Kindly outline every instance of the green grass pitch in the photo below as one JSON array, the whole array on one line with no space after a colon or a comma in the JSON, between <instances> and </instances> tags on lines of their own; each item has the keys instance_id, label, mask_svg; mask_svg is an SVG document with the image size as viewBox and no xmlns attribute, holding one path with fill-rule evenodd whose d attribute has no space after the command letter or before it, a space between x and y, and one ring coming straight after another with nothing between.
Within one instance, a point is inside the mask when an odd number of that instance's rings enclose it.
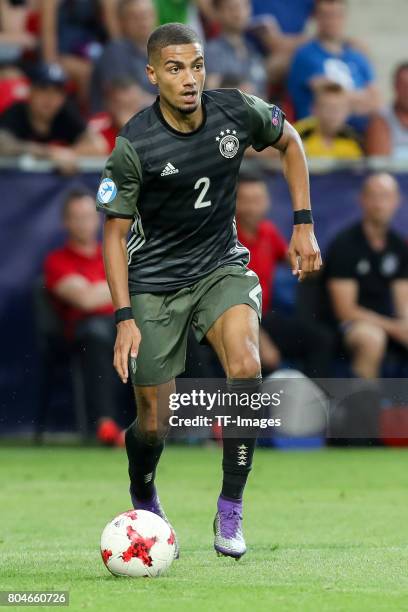
<instances>
[{"instance_id":1,"label":"green grass pitch","mask_svg":"<svg viewBox=\"0 0 408 612\"><path fill-rule=\"evenodd\" d=\"M240 561L216 557L212 547L212 524L220 478L220 450L168 446L159 469L158 484L162 502L180 538L181 555L166 575L157 579L128 579L112 577L102 564L98 548L100 534L107 521L116 514L129 508L126 458L123 450L63 448L4 448L0 450L1 515L0 528L0 590L21 590L64 589L70 591L70 610L121 611L129 610L268 611L390 611L408 609L408 454L403 451L379 450L355 450L282 453L258 449L245 498L245 530L248 552Z\"/></svg>"}]
</instances>

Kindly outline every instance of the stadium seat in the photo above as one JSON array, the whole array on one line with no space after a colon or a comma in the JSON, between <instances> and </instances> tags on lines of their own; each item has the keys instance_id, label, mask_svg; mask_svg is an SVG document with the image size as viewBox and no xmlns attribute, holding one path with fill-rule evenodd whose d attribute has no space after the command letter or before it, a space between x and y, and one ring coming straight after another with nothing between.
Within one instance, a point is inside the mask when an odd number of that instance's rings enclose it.
<instances>
[{"instance_id":1,"label":"stadium seat","mask_svg":"<svg viewBox=\"0 0 408 612\"><path fill-rule=\"evenodd\" d=\"M66 340L63 333L63 324L54 308L48 292L44 285L44 280L41 276L34 284L33 291L34 319L39 353L39 383L38 406L34 429L34 435L36 443L41 443L47 423L47 418L50 411L56 366L63 360L68 360L72 387L72 403L74 410L77 427L82 442L86 442L88 435L88 426L84 384L79 354Z\"/></svg>"}]
</instances>

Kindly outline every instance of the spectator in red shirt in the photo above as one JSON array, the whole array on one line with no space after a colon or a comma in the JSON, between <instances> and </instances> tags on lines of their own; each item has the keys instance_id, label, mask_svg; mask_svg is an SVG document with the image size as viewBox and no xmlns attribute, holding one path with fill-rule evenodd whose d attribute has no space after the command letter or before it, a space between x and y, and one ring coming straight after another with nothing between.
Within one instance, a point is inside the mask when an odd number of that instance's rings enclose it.
<instances>
[{"instance_id":1,"label":"spectator in red shirt","mask_svg":"<svg viewBox=\"0 0 408 612\"><path fill-rule=\"evenodd\" d=\"M132 116L150 104L150 97L148 97L133 79L126 77L119 77L106 86L104 98L104 107L106 111L95 114L90 120L88 126L92 132L99 134L104 140L106 144L106 150L104 154L110 154L115 146L115 140L119 132Z\"/></svg>"},{"instance_id":2,"label":"spectator in red shirt","mask_svg":"<svg viewBox=\"0 0 408 612\"><path fill-rule=\"evenodd\" d=\"M282 359L294 361L307 376L322 378L329 376L333 342L331 334L314 322L307 324L300 320L294 315L289 317L272 310L272 290L277 264L287 261L287 242L274 224L265 218L269 208L269 193L261 172L252 171L241 175L237 195L237 227L239 241L250 250L250 260L249 267L258 275L262 289L262 305L263 319L260 331L260 354L264 372L268 373L279 367Z\"/></svg>"},{"instance_id":3,"label":"spectator in red shirt","mask_svg":"<svg viewBox=\"0 0 408 612\"><path fill-rule=\"evenodd\" d=\"M265 218L269 207L269 197L266 185L262 180L257 178L253 175L242 175L239 186L237 202L238 230L238 239L250 250L250 266L258 275L262 289L262 310L264 314L268 311L272 300L272 289L276 268L278 264L285 261L288 247L287 242L274 224Z\"/></svg>"},{"instance_id":4,"label":"spectator in red shirt","mask_svg":"<svg viewBox=\"0 0 408 612\"><path fill-rule=\"evenodd\" d=\"M63 247L52 252L47 257L44 265L46 286L52 296L56 309L65 325L65 334L73 350L80 350L84 375L87 404L91 421L98 421L97 434L101 441L112 444L120 441L120 431L113 418L115 411L117 382L112 365L112 348L115 338L112 303L104 269L101 246L98 239L100 223L94 199L86 189L78 189L67 194L63 212L63 220L67 235L67 239Z\"/></svg>"}]
</instances>

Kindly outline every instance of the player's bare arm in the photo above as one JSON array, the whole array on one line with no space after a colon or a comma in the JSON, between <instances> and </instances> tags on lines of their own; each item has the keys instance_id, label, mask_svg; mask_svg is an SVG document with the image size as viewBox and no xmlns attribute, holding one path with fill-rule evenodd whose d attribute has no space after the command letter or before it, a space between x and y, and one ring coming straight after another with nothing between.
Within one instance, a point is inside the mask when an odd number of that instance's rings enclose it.
<instances>
[{"instance_id":1,"label":"player's bare arm","mask_svg":"<svg viewBox=\"0 0 408 612\"><path fill-rule=\"evenodd\" d=\"M300 137L295 129L289 122L285 121L283 133L281 137L274 147L280 151L283 164L283 170L290 190L294 211L311 210L308 169L306 160ZM288 253L294 274L298 275L299 279L303 280L308 273L318 271L322 264L321 255L314 232L313 224L307 223L295 224Z\"/></svg>"},{"instance_id":2,"label":"player's bare arm","mask_svg":"<svg viewBox=\"0 0 408 612\"><path fill-rule=\"evenodd\" d=\"M130 306L130 301L128 285L128 271L126 241L131 224L131 220L118 218L106 217L104 228L104 237L103 244L105 268L113 303L115 310ZM141 338L141 334L133 319L128 319L117 324L117 335L114 350L114 366L123 383L127 382L129 374L128 369L128 363L129 355L136 359Z\"/></svg>"}]
</instances>

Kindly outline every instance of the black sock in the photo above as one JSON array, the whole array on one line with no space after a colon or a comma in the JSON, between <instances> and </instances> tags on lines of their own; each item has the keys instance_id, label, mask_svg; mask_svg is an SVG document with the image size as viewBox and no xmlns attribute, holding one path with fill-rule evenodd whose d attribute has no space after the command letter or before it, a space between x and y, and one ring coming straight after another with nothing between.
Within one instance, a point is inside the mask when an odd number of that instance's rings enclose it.
<instances>
[{"instance_id":1,"label":"black sock","mask_svg":"<svg viewBox=\"0 0 408 612\"><path fill-rule=\"evenodd\" d=\"M154 482L156 470L160 457L164 448L164 440L150 440L141 433L138 428L137 418L129 427L126 431L125 438L125 442L129 465L128 469L132 492L138 499L144 501L152 498L154 491Z\"/></svg>"},{"instance_id":2,"label":"black sock","mask_svg":"<svg viewBox=\"0 0 408 612\"><path fill-rule=\"evenodd\" d=\"M252 461L256 443L257 431L252 428L233 427L229 428L223 427L223 481L221 495L224 497L235 500L241 500L247 479L252 467ZM227 388L229 393L236 393L238 397L238 402L235 408L235 416L239 414L244 417L256 418L257 414L247 406L243 407L240 401L240 395L246 393L249 397L254 393L259 393L261 388L262 381L261 377L252 379L227 379Z\"/></svg>"}]
</instances>

